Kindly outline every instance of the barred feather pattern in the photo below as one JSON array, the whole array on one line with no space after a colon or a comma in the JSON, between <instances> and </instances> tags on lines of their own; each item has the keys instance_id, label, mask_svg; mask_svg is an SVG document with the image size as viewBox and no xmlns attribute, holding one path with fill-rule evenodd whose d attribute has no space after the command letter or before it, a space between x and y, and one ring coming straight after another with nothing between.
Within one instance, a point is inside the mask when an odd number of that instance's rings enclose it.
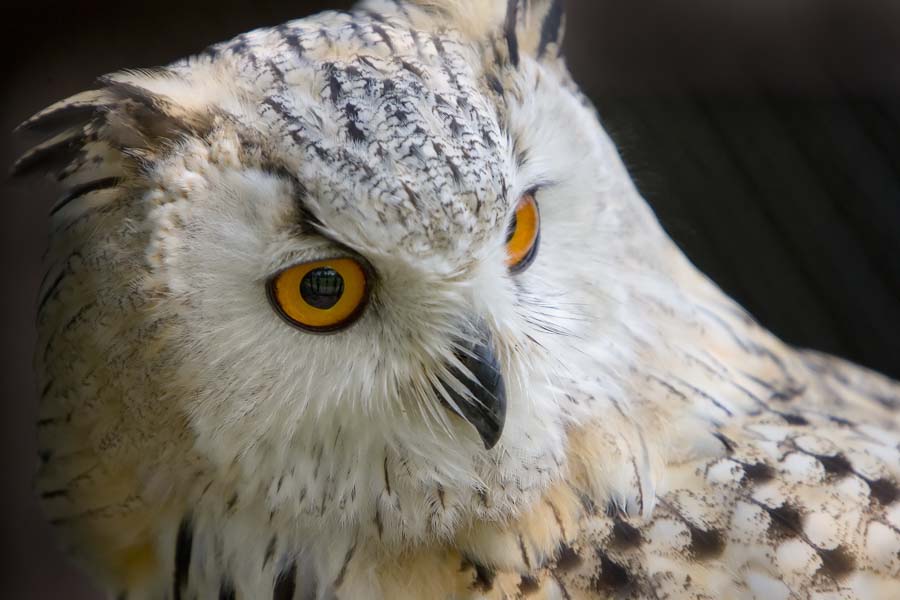
<instances>
[{"instance_id":1,"label":"barred feather pattern","mask_svg":"<svg viewBox=\"0 0 900 600\"><path fill-rule=\"evenodd\" d=\"M371 0L350 13L329 13L249 33L163 69L120 73L33 116L21 128L49 136L13 167L19 173L48 172L67 190L51 211L51 249L39 299L40 460L38 492L70 553L118 598L445 598L647 598L900 598L900 384L834 357L789 347L767 332L686 261L640 198L594 114L566 71L559 53L564 18L560 1ZM383 279L366 317L345 334L313 339L287 328L268 306L260 281L287 264L335 250L329 239L371 260ZM510 390L510 416L499 447L486 452L465 422L445 413L430 386L462 313L483 312L492 324ZM536 189L544 222L541 255L529 273L510 283L497 239L518 196Z\"/></svg>"}]
</instances>

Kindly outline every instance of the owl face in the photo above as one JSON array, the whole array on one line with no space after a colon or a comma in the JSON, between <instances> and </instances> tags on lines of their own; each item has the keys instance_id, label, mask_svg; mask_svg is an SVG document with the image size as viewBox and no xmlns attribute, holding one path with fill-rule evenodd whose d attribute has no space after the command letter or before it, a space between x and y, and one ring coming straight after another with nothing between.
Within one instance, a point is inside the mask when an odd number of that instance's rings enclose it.
<instances>
[{"instance_id":1,"label":"owl face","mask_svg":"<svg viewBox=\"0 0 900 600\"><path fill-rule=\"evenodd\" d=\"M258 428L289 429L312 413L340 421L349 415L389 421L384 430L394 436L424 427L427 437L490 448L501 442L507 412L515 423L527 414L561 418L554 409L553 380L576 365L559 363L598 318L589 287L601 284L593 272L599 259L594 228L605 208L594 191L605 183L599 130L589 110L558 88L566 81L535 61L523 61L517 69L484 70L479 47L450 32L417 43L410 32L390 30L393 52L383 58L355 49L356 37L314 61L286 66L289 56L272 58L261 102L239 116L241 129L183 147L155 171L161 188L194 187L179 207L164 203L153 217L157 231L169 231L177 249L164 262L168 276L184 282L179 294L196 314L181 319L197 353L175 361L210 376L186 397L201 398L191 410L200 428L213 423L209 439L248 435L247 444L264 437ZM226 46L215 51L230 58L232 69L259 68L253 47L274 45L270 31L242 37L238 52ZM196 183L187 183L193 162L202 163ZM231 424L236 430L220 437L223 424ZM294 433L280 430L276 439L290 439ZM494 90L502 77L510 91ZM303 24L292 35L311 35ZM257 415L260 427L246 427Z\"/></svg>"},{"instance_id":2,"label":"owl face","mask_svg":"<svg viewBox=\"0 0 900 600\"><path fill-rule=\"evenodd\" d=\"M385 487L407 496L406 506L438 491L446 523L404 523L423 535L457 522L454 506L493 518L508 514L559 475L567 429L590 413L576 395L603 397L632 349L622 317L637 257L646 256L634 231L655 226L590 108L581 100L551 45L556 43L540 19L520 14L519 45L511 43L515 19L458 24L427 9L375 3L385 12L334 13L248 34L158 72L125 73L108 78L99 98L107 107L99 135L121 150L109 164L127 163L126 195L100 212L112 234L94 241L107 306L99 329L86 334L100 347L128 348L107 361L111 379L134 395L135 411L168 413L153 423L186 422L186 451L201 468L218 470L269 502L322 520L370 511ZM111 331L127 331L133 339L112 343Z\"/></svg>"}]
</instances>

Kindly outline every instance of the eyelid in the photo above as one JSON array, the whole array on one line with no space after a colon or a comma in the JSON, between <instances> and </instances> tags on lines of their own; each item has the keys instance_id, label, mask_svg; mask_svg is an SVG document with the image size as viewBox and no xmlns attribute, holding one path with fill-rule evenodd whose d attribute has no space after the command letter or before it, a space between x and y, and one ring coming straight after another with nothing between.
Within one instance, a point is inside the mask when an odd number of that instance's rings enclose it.
<instances>
[{"instance_id":1,"label":"eyelid","mask_svg":"<svg viewBox=\"0 0 900 600\"><path fill-rule=\"evenodd\" d=\"M296 266L322 260L335 260L347 258L357 261L367 270L367 274L374 275L374 269L366 259L349 247L326 237L322 236L315 231L304 234L308 237L312 237L312 244L307 239L302 248L282 250L274 249L271 253L275 258L266 267L262 276L262 281L267 281L282 272Z\"/></svg>"}]
</instances>

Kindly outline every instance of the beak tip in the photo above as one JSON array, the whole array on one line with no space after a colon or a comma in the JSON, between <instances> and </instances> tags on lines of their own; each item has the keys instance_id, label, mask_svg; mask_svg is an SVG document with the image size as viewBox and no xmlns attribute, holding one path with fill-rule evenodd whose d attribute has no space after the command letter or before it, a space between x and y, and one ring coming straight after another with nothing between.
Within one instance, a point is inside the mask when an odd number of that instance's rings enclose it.
<instances>
[{"instance_id":1,"label":"beak tip","mask_svg":"<svg viewBox=\"0 0 900 600\"><path fill-rule=\"evenodd\" d=\"M486 364L476 365L472 364L466 365L478 375L477 381L470 381L469 390L472 397L466 398L451 390L451 395L455 404L458 409L451 407L451 411L469 423L477 432L486 450L492 450L498 443L502 436L505 424L507 403L505 383L499 372L499 366L491 356L492 361Z\"/></svg>"},{"instance_id":2,"label":"beak tip","mask_svg":"<svg viewBox=\"0 0 900 600\"><path fill-rule=\"evenodd\" d=\"M477 341L469 345L466 351L457 353L457 358L465 369L461 371L455 367L451 369L451 375L466 386L468 393L464 395L456 392L451 385L449 391L455 407L445 402L454 413L465 420L476 429L486 450L491 450L498 444L504 429L507 405L506 388L499 361L492 342L490 331L483 327L477 336Z\"/></svg>"},{"instance_id":3,"label":"beak tip","mask_svg":"<svg viewBox=\"0 0 900 600\"><path fill-rule=\"evenodd\" d=\"M490 437L483 435L481 437L485 450L488 451L492 450L498 443L501 436L499 434L491 436Z\"/></svg>"},{"instance_id":4,"label":"beak tip","mask_svg":"<svg viewBox=\"0 0 900 600\"><path fill-rule=\"evenodd\" d=\"M498 444L504 431L506 407L506 398L504 386L501 379L499 387L493 391L494 401L489 410L484 411L478 419L470 419L471 424L475 427L483 443L486 450L491 450Z\"/></svg>"}]
</instances>

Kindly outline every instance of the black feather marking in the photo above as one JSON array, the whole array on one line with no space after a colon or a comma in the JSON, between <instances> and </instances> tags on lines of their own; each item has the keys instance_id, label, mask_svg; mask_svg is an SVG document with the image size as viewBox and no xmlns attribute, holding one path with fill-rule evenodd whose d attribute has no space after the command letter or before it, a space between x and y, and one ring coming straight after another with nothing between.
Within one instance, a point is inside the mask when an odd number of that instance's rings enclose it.
<instances>
[{"instance_id":1,"label":"black feather marking","mask_svg":"<svg viewBox=\"0 0 900 600\"><path fill-rule=\"evenodd\" d=\"M724 535L720 532L714 529L706 530L701 529L687 522L690 533L691 539L689 550L693 558L697 560L707 560L714 559L720 556L724 550L726 545Z\"/></svg>"},{"instance_id":2,"label":"black feather marking","mask_svg":"<svg viewBox=\"0 0 900 600\"><path fill-rule=\"evenodd\" d=\"M487 82L489 87L498 95L503 96L505 90L504 89L502 84L498 78L492 74L488 74L487 77Z\"/></svg>"},{"instance_id":3,"label":"black feather marking","mask_svg":"<svg viewBox=\"0 0 900 600\"><path fill-rule=\"evenodd\" d=\"M611 541L613 546L617 549L631 549L639 547L644 542L640 530L621 518L618 514L614 519Z\"/></svg>"},{"instance_id":4,"label":"black feather marking","mask_svg":"<svg viewBox=\"0 0 900 600\"><path fill-rule=\"evenodd\" d=\"M295 29L285 25L281 25L275 29L282 36L289 48L290 48L295 52L298 57L302 57L305 51L305 49L300 40L299 34Z\"/></svg>"},{"instance_id":5,"label":"black feather marking","mask_svg":"<svg viewBox=\"0 0 900 600\"><path fill-rule=\"evenodd\" d=\"M232 583L228 581L221 582L218 596L219 600L236 600L236 593Z\"/></svg>"},{"instance_id":6,"label":"black feather marking","mask_svg":"<svg viewBox=\"0 0 900 600\"><path fill-rule=\"evenodd\" d=\"M383 535L383 523L381 515L381 511L380 507L376 503L375 511L374 520L378 534L379 539L381 539Z\"/></svg>"},{"instance_id":7,"label":"black feather marking","mask_svg":"<svg viewBox=\"0 0 900 600\"><path fill-rule=\"evenodd\" d=\"M535 578L530 576L524 575L520 578L519 592L523 597L537 593L540 589L540 582Z\"/></svg>"},{"instance_id":8,"label":"black feather marking","mask_svg":"<svg viewBox=\"0 0 900 600\"><path fill-rule=\"evenodd\" d=\"M806 386L800 385L791 385L790 383L781 389L773 390L770 396L770 400L782 402L789 402L804 395L807 389Z\"/></svg>"},{"instance_id":9,"label":"black feather marking","mask_svg":"<svg viewBox=\"0 0 900 600\"><path fill-rule=\"evenodd\" d=\"M424 72L416 66L411 63L407 61L401 61L401 65L403 69L411 73L420 80L425 81L427 78Z\"/></svg>"},{"instance_id":10,"label":"black feather marking","mask_svg":"<svg viewBox=\"0 0 900 600\"><path fill-rule=\"evenodd\" d=\"M475 570L475 577L471 588L484 592L488 592L493 589L496 573L493 569L477 562L467 559L464 566L468 567L470 564Z\"/></svg>"},{"instance_id":11,"label":"black feather marking","mask_svg":"<svg viewBox=\"0 0 900 600\"><path fill-rule=\"evenodd\" d=\"M723 445L725 447L726 453L731 454L735 451L735 446L733 442L723 434L721 432L717 432L712 435L717 438Z\"/></svg>"},{"instance_id":12,"label":"black feather marking","mask_svg":"<svg viewBox=\"0 0 900 600\"><path fill-rule=\"evenodd\" d=\"M101 81L108 86L109 91L120 101L125 100L129 100L154 112L160 112L165 105L161 97L157 96L147 89L134 84L116 80L111 78L101 78Z\"/></svg>"},{"instance_id":13,"label":"black feather marking","mask_svg":"<svg viewBox=\"0 0 900 600\"><path fill-rule=\"evenodd\" d=\"M566 572L574 570L580 567L583 561L580 555L570 546L566 544L562 544L557 548L556 559L556 568L563 572Z\"/></svg>"},{"instance_id":14,"label":"black feather marking","mask_svg":"<svg viewBox=\"0 0 900 600\"><path fill-rule=\"evenodd\" d=\"M287 84L284 73L280 67L276 62L272 60L268 60L265 64L267 69L271 73L273 77L279 84L283 86Z\"/></svg>"},{"instance_id":15,"label":"black feather marking","mask_svg":"<svg viewBox=\"0 0 900 600\"><path fill-rule=\"evenodd\" d=\"M64 489L59 489L57 490L52 490L44 492L40 494L41 498L46 500L68 496L68 490Z\"/></svg>"},{"instance_id":16,"label":"black feather marking","mask_svg":"<svg viewBox=\"0 0 900 600\"><path fill-rule=\"evenodd\" d=\"M122 180L117 177L106 177L74 186L51 208L50 215L56 214L58 212L72 201L80 197L95 191L111 188L117 186Z\"/></svg>"},{"instance_id":17,"label":"black feather marking","mask_svg":"<svg viewBox=\"0 0 900 600\"><path fill-rule=\"evenodd\" d=\"M80 322L83 318L87 311L93 308L97 304L94 302L89 302L89 303L81 307L72 318L69 319L63 327L63 331L67 331L76 323Z\"/></svg>"},{"instance_id":18,"label":"black feather marking","mask_svg":"<svg viewBox=\"0 0 900 600\"><path fill-rule=\"evenodd\" d=\"M507 5L507 11L504 31L509 53L510 63L517 68L519 64L519 55L518 40L516 31L516 27L518 18L518 6L519 0L508 0Z\"/></svg>"},{"instance_id":19,"label":"black feather marking","mask_svg":"<svg viewBox=\"0 0 900 600\"><path fill-rule=\"evenodd\" d=\"M54 143L36 147L21 157L13 166L11 170L11 176L23 176L36 170L41 169L49 173L56 173L71 163L82 149L87 140L87 136L83 130L68 136L62 137Z\"/></svg>"},{"instance_id":20,"label":"black feather marking","mask_svg":"<svg viewBox=\"0 0 900 600\"><path fill-rule=\"evenodd\" d=\"M805 426L809 425L808 420L804 417L800 415L785 413L779 413L782 418L789 424L795 426Z\"/></svg>"},{"instance_id":21,"label":"black feather marking","mask_svg":"<svg viewBox=\"0 0 900 600\"><path fill-rule=\"evenodd\" d=\"M263 564L263 568L266 567L273 557L277 544L277 536L273 535L266 549L264 556Z\"/></svg>"},{"instance_id":22,"label":"black feather marking","mask_svg":"<svg viewBox=\"0 0 900 600\"><path fill-rule=\"evenodd\" d=\"M560 531L561 537L564 540L568 538L565 527L562 520L558 507L551 501L547 501L547 504L551 510L554 516L554 519Z\"/></svg>"},{"instance_id":23,"label":"black feather marking","mask_svg":"<svg viewBox=\"0 0 900 600\"><path fill-rule=\"evenodd\" d=\"M751 484L762 484L772 480L775 475L775 471L770 465L760 462L758 463L746 464L742 465L744 476L742 481Z\"/></svg>"},{"instance_id":24,"label":"black feather marking","mask_svg":"<svg viewBox=\"0 0 900 600\"><path fill-rule=\"evenodd\" d=\"M69 104L65 104L53 110L37 115L21 124L17 130L31 131L37 133L52 133L88 121L106 106L102 104L96 104L85 102L74 102Z\"/></svg>"},{"instance_id":25,"label":"black feather marking","mask_svg":"<svg viewBox=\"0 0 900 600\"><path fill-rule=\"evenodd\" d=\"M552 0L552 4L542 23L541 37L538 49L538 58L543 57L550 43L559 43L561 34L564 16L563 0Z\"/></svg>"},{"instance_id":26,"label":"black feather marking","mask_svg":"<svg viewBox=\"0 0 900 600\"><path fill-rule=\"evenodd\" d=\"M409 14L403 0L392 0L393 3L403 16L404 15L409 20Z\"/></svg>"},{"instance_id":27,"label":"black feather marking","mask_svg":"<svg viewBox=\"0 0 900 600\"><path fill-rule=\"evenodd\" d=\"M293 600L296 588L296 565L294 562L288 570L280 574L276 581L273 593L273 600Z\"/></svg>"},{"instance_id":28,"label":"black feather marking","mask_svg":"<svg viewBox=\"0 0 900 600\"><path fill-rule=\"evenodd\" d=\"M562 600L572 600L571 595L562 579L554 572L553 577L562 595Z\"/></svg>"},{"instance_id":29,"label":"black feather marking","mask_svg":"<svg viewBox=\"0 0 900 600\"><path fill-rule=\"evenodd\" d=\"M100 79L107 84L109 91L121 101L123 107L131 118L138 131L144 136L152 140L167 139L175 139L186 133L195 134L200 134L210 125L208 120L201 122L191 119L187 115L177 116L169 100L145 88L136 85L107 78ZM199 112L193 116L200 116Z\"/></svg>"},{"instance_id":30,"label":"black feather marking","mask_svg":"<svg viewBox=\"0 0 900 600\"><path fill-rule=\"evenodd\" d=\"M44 399L52 388L55 382L51 379L46 383L41 391L40 398ZM71 412L66 415L65 422L67 423L71 421L72 412ZM39 426L44 419L38 421Z\"/></svg>"},{"instance_id":31,"label":"black feather marking","mask_svg":"<svg viewBox=\"0 0 900 600\"><path fill-rule=\"evenodd\" d=\"M357 123L353 121L348 121L347 127L347 131L349 139L356 143L361 143L366 140L366 136L363 130L359 127Z\"/></svg>"},{"instance_id":32,"label":"black feather marking","mask_svg":"<svg viewBox=\"0 0 900 600\"><path fill-rule=\"evenodd\" d=\"M385 23L386 21L385 17L379 13L368 9L364 9L366 10L360 11L367 16L372 20L378 23Z\"/></svg>"},{"instance_id":33,"label":"black feather marking","mask_svg":"<svg viewBox=\"0 0 900 600\"><path fill-rule=\"evenodd\" d=\"M383 469L385 485L385 490L388 496L390 496L392 492L391 491L391 482L388 469L388 457L385 455L383 463Z\"/></svg>"},{"instance_id":34,"label":"black feather marking","mask_svg":"<svg viewBox=\"0 0 900 600\"><path fill-rule=\"evenodd\" d=\"M188 584L193 542L193 530L190 518L185 518L181 523L178 530L176 541L173 586L173 596L174 600L181 600L182 596L182 592Z\"/></svg>"},{"instance_id":35,"label":"black feather marking","mask_svg":"<svg viewBox=\"0 0 900 600\"><path fill-rule=\"evenodd\" d=\"M54 296L60 283L69 272L68 267L62 269L51 285L39 300L38 307L38 312L42 311L47 302Z\"/></svg>"},{"instance_id":36,"label":"black feather marking","mask_svg":"<svg viewBox=\"0 0 900 600\"><path fill-rule=\"evenodd\" d=\"M530 571L532 567L531 564L524 539L522 535L519 535L519 546L521 555L526 568Z\"/></svg>"},{"instance_id":37,"label":"black feather marking","mask_svg":"<svg viewBox=\"0 0 900 600\"><path fill-rule=\"evenodd\" d=\"M776 508L761 505L771 518L768 530L769 535L774 539L778 540L796 537L802 533L803 527L803 515L798 509L787 504L784 504Z\"/></svg>"},{"instance_id":38,"label":"black feather marking","mask_svg":"<svg viewBox=\"0 0 900 600\"><path fill-rule=\"evenodd\" d=\"M339 589L343 582L346 575L346 572L356 550L356 545L354 544L348 551L345 557L344 561L336 579L335 578L333 586L335 590Z\"/></svg>"},{"instance_id":39,"label":"black feather marking","mask_svg":"<svg viewBox=\"0 0 900 600\"><path fill-rule=\"evenodd\" d=\"M617 563L605 554L599 551L598 554L601 564L600 569L591 581L591 585L594 590L605 595L611 593L621 592L630 587L633 581L631 576L625 567Z\"/></svg>"},{"instance_id":40,"label":"black feather marking","mask_svg":"<svg viewBox=\"0 0 900 600\"><path fill-rule=\"evenodd\" d=\"M329 98L333 104L337 105L339 99L342 93L342 86L336 75L335 67L331 64L328 69L328 74L327 76L328 80Z\"/></svg>"},{"instance_id":41,"label":"black feather marking","mask_svg":"<svg viewBox=\"0 0 900 600\"><path fill-rule=\"evenodd\" d=\"M886 408L890 410L897 410L900 405L900 399L894 397L890 397L882 395L876 395L872 396L877 402Z\"/></svg>"},{"instance_id":42,"label":"black feather marking","mask_svg":"<svg viewBox=\"0 0 900 600\"><path fill-rule=\"evenodd\" d=\"M816 549L823 563L818 571L823 573L834 579L838 580L842 579L851 573L856 567L856 562L854 557L846 547L838 546L830 550Z\"/></svg>"},{"instance_id":43,"label":"black feather marking","mask_svg":"<svg viewBox=\"0 0 900 600\"><path fill-rule=\"evenodd\" d=\"M445 160L446 163L451 172L452 177L455 183L458 185L460 184L462 179L462 175L458 167L453 160L448 157Z\"/></svg>"},{"instance_id":44,"label":"black feather marking","mask_svg":"<svg viewBox=\"0 0 900 600\"><path fill-rule=\"evenodd\" d=\"M815 456L819 461L828 475L838 478L842 478L853 474L853 468L845 456L841 453L831 456Z\"/></svg>"},{"instance_id":45,"label":"black feather marking","mask_svg":"<svg viewBox=\"0 0 900 600\"><path fill-rule=\"evenodd\" d=\"M388 47L391 52L395 51L394 45L391 39L385 29L376 23L372 23L371 27L373 31L377 34Z\"/></svg>"},{"instance_id":46,"label":"black feather marking","mask_svg":"<svg viewBox=\"0 0 900 600\"><path fill-rule=\"evenodd\" d=\"M888 479L883 478L877 480L868 482L872 496L881 504L885 506L889 505L896 501L900 496L900 490L894 482Z\"/></svg>"}]
</instances>

